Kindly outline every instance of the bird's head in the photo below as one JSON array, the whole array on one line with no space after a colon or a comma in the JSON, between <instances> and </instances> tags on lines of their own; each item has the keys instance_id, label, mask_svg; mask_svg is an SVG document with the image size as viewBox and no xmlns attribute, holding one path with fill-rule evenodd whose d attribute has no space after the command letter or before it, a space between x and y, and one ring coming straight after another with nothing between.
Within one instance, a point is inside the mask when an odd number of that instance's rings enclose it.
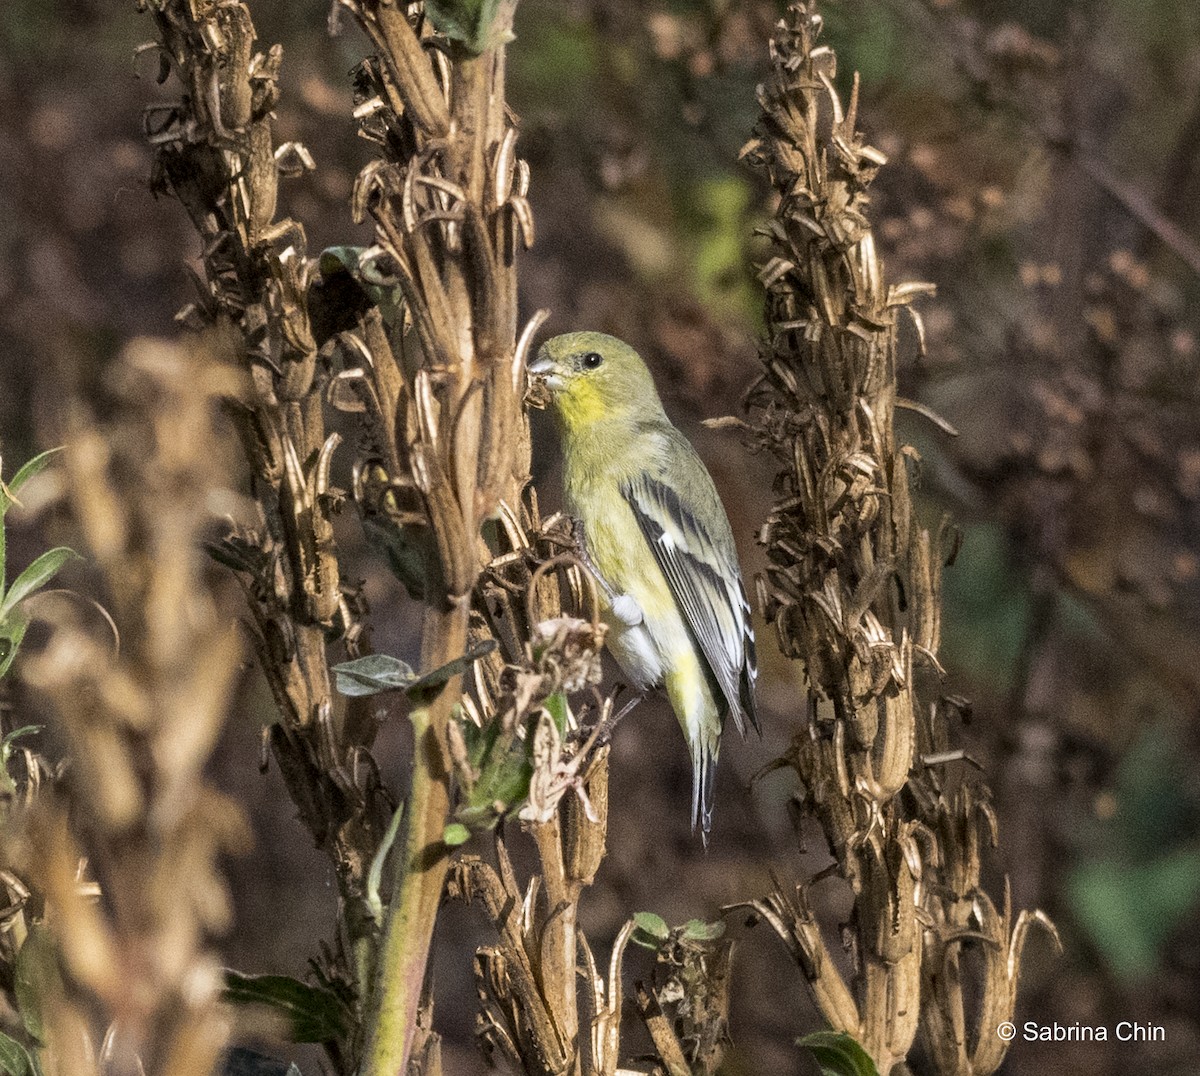
<instances>
[{"instance_id":1,"label":"bird's head","mask_svg":"<svg viewBox=\"0 0 1200 1076\"><path fill-rule=\"evenodd\" d=\"M529 370L536 395L542 395L552 405L560 420L570 429L576 430L633 414L660 413L661 404L650 373L642 359L629 345L614 337L596 332L575 332L554 337L543 344Z\"/></svg>"}]
</instances>

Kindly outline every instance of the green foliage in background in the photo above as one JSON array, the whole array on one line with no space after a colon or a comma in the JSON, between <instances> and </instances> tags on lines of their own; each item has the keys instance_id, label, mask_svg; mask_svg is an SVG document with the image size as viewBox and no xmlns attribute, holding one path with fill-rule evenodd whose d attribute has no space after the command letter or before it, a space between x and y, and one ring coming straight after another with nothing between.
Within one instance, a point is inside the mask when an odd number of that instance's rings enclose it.
<instances>
[{"instance_id":1,"label":"green foliage in background","mask_svg":"<svg viewBox=\"0 0 1200 1076\"><path fill-rule=\"evenodd\" d=\"M1031 599L1027 576L1014 561L1009 538L998 525L988 522L964 524L960 566L952 566L944 572L943 593L947 620L954 627L946 632L943 647L948 661L967 672L972 678L996 685L998 690L1006 691L1029 628Z\"/></svg>"},{"instance_id":2,"label":"green foliage in background","mask_svg":"<svg viewBox=\"0 0 1200 1076\"><path fill-rule=\"evenodd\" d=\"M757 326L761 321L761 288L746 269L750 261L747 238L750 234L755 197L751 184L743 175L727 174L703 179L685 189L683 218L689 226L685 229L693 253L687 262L691 266L692 286L697 295L718 318Z\"/></svg>"},{"instance_id":3,"label":"green foliage in background","mask_svg":"<svg viewBox=\"0 0 1200 1076\"><path fill-rule=\"evenodd\" d=\"M642 21L633 35L620 34L609 18L589 18L550 0L526 0L516 23L522 46L510 57L512 98L523 118L528 139L564 152L577 149L580 131L597 155L609 154L617 175L607 175L593 205L594 224L602 236L621 250L631 271L658 291L700 301L716 322L756 330L761 322L761 290L753 279L750 235L763 197L759 182L736 159L756 114L755 85L764 72L764 56L756 51L753 62L724 64L698 78L689 68L687 55L665 57L657 53ZM719 5L693 0L660 6L654 14L672 20L684 32L703 42ZM604 162L580 161L589 180L607 172Z\"/></svg>"},{"instance_id":4,"label":"green foliage in background","mask_svg":"<svg viewBox=\"0 0 1200 1076\"><path fill-rule=\"evenodd\" d=\"M505 43L513 38L512 32L497 32L494 27L500 0L426 0L425 12L437 30L472 54L477 55L492 47Z\"/></svg>"},{"instance_id":5,"label":"green foliage in background","mask_svg":"<svg viewBox=\"0 0 1200 1076\"><path fill-rule=\"evenodd\" d=\"M1164 724L1148 727L1122 762L1116 778L1113 816L1097 825L1088 845L1103 850L1074 866L1067 886L1076 920L1115 973L1125 980L1138 980L1153 975L1160 965L1164 946L1173 933L1193 919L1200 901L1200 786L1187 765L1182 745Z\"/></svg>"},{"instance_id":6,"label":"green foliage in background","mask_svg":"<svg viewBox=\"0 0 1200 1076\"><path fill-rule=\"evenodd\" d=\"M6 484L0 478L0 677L7 672L16 656L29 624L29 618L23 606L27 599L48 584L67 562L77 555L68 547L57 547L43 552L7 587L6 546L4 518L11 507L18 502L18 494L25 484L48 466L58 449L52 449L35 457L18 470L11 481Z\"/></svg>"}]
</instances>

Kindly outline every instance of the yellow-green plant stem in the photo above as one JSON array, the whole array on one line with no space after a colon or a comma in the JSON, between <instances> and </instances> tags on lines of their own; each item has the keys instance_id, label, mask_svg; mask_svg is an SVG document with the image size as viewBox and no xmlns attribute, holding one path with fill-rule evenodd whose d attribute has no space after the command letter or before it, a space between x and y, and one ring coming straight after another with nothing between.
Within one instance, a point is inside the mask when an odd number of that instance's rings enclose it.
<instances>
[{"instance_id":1,"label":"yellow-green plant stem","mask_svg":"<svg viewBox=\"0 0 1200 1076\"><path fill-rule=\"evenodd\" d=\"M433 931L450 860L450 850L442 840L449 813L451 772L446 732L454 708L461 696L461 675L448 682L437 697L411 714L415 733L412 785L407 808L408 823L402 870L398 872L376 965L375 984L361 1076L400 1076L405 1073L415 1045L414 1039ZM425 627L424 668L437 668L460 656L465 649L468 611L466 605L448 610L428 610Z\"/></svg>"}]
</instances>

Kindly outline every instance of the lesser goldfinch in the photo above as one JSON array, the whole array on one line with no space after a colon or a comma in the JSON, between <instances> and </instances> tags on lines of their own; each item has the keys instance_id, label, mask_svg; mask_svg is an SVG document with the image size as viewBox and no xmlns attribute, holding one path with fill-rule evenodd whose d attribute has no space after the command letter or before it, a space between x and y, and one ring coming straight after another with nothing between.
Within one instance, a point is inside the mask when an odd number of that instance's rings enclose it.
<instances>
[{"instance_id":1,"label":"lesser goldfinch","mask_svg":"<svg viewBox=\"0 0 1200 1076\"><path fill-rule=\"evenodd\" d=\"M731 712L740 733L745 734L744 716L758 730L754 697L755 649L751 619L729 521L708 472L696 451L666 416L647 365L631 347L615 337L595 332L576 332L555 337L543 345L529 372L547 391L563 444L565 508L581 522L587 556L602 585L603 615L609 626L608 645L622 670L640 692L662 684L688 743L693 770L692 825L700 824L706 842L711 825L715 769L724 721Z\"/></svg>"}]
</instances>

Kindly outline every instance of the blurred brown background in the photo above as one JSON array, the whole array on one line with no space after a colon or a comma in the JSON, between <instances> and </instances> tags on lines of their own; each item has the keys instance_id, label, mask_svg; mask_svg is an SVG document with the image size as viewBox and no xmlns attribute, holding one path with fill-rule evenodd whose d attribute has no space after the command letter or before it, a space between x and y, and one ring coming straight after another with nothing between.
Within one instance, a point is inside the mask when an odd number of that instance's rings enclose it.
<instances>
[{"instance_id":1,"label":"blurred brown background","mask_svg":"<svg viewBox=\"0 0 1200 1076\"><path fill-rule=\"evenodd\" d=\"M921 503L930 522L950 510L964 532L962 553L948 574L943 656L952 690L974 701L962 740L993 782L1002 831L995 885L1008 872L1016 906L1041 906L1057 920L1066 948L1057 960L1039 937L1031 942L1020 1020L1108 1026L1108 1043L1015 1043L1003 1073L1200 1073L1200 732L1200 409L1196 408L1200 357L1200 8L1191 0L889 0L830 3L823 8L844 87L855 68L863 75L862 127L892 161L877 183L875 228L892 278L936 281L940 295L923 306L928 355L905 333L904 390L961 431L952 439L911 411L900 428L924 457ZM702 430L700 419L739 412L739 396L754 377L759 311L751 230L767 210L759 181L736 162L755 116L754 89L778 6L766 0L522 0L509 87L531 168L538 241L521 266L525 307L552 310L551 330L592 327L624 336L651 361L671 415L693 436L724 494L750 575L759 561L754 538L771 496L772 466L730 434ZM151 198L140 111L161 93L133 50L150 32L129 0L5 0L0 10L0 442L10 469L53 436L55 358L80 351L100 364L134 334L174 334L172 315L188 298L196 241L177 204ZM647 702L621 727L614 746L614 850L584 905L588 935L604 945L633 910L654 910L673 923L767 891L771 867L785 879L807 877L826 862L817 830L801 855L785 808L793 787L784 773L744 788L790 736L804 691L799 669L781 660L761 630L765 740L725 746L713 844L706 857L687 828L688 764L667 706ZM246 804L257 838L255 853L228 865L239 920L224 949L234 967L299 973L332 921L332 872L298 825L276 773L258 774L259 732L272 715L267 689L250 667L216 763L218 781ZM363 53L357 36L327 37L325 0L262 0L252 5L261 41L286 48L278 136L303 140L319 168L284 188L284 211L306 224L311 249L370 239L349 221L348 192L369 151L352 133L348 73ZM739 939L729 1072L815 1072L790 1043L817 1025L798 974L768 931L733 925ZM476 1072L470 951L485 935L471 909L450 907L439 929L437 969L449 1072ZM375 610L377 647L411 659L414 613L345 517L342 536ZM553 439L539 422L534 467L547 501L557 501ZM1166 1041L1134 1044L1112 1040L1121 1019L1163 1026ZM395 784L404 733L390 729L379 752ZM35 533L11 535L14 570L42 547Z\"/></svg>"}]
</instances>

